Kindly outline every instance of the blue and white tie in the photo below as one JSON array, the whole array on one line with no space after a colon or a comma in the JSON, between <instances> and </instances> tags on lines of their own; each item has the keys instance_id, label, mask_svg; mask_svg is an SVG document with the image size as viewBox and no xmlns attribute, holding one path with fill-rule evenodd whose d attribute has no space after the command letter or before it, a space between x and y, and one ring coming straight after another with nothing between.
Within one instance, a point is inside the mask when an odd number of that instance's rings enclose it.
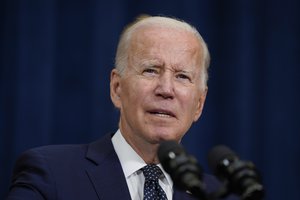
<instances>
[{"instance_id":1,"label":"blue and white tie","mask_svg":"<svg viewBox=\"0 0 300 200\"><path fill-rule=\"evenodd\" d=\"M144 192L144 196L143 200L167 200L166 194L163 190L159 184L159 177L163 174L160 168L154 164L151 164L147 165L140 170L142 170L145 177Z\"/></svg>"}]
</instances>

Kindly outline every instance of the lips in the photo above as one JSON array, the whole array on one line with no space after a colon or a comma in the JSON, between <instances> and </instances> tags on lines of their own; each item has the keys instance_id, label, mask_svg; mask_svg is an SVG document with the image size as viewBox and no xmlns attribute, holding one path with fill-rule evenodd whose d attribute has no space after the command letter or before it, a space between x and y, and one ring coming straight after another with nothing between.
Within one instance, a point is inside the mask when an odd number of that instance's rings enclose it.
<instances>
[{"instance_id":1,"label":"lips","mask_svg":"<svg viewBox=\"0 0 300 200\"><path fill-rule=\"evenodd\" d=\"M176 117L176 116L172 111L163 109L154 109L149 111L147 111L151 114L156 115L162 117Z\"/></svg>"}]
</instances>

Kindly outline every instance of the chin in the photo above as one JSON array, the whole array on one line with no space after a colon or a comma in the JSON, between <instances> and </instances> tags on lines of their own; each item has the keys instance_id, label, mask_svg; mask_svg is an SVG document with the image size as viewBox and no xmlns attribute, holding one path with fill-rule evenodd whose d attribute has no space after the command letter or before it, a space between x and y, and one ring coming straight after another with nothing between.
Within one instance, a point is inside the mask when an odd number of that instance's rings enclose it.
<instances>
[{"instance_id":1,"label":"chin","mask_svg":"<svg viewBox=\"0 0 300 200\"><path fill-rule=\"evenodd\" d=\"M170 140L174 140L179 142L181 139L182 138L178 136L178 133L174 133L174 131L158 131L153 134L154 135L154 139L156 142L160 142Z\"/></svg>"}]
</instances>

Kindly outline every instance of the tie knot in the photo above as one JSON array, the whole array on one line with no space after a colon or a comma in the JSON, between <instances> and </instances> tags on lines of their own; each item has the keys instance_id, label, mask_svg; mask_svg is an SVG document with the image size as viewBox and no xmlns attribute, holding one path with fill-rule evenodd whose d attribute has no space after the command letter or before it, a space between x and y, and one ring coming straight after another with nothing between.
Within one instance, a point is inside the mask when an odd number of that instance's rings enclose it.
<instances>
[{"instance_id":1,"label":"tie knot","mask_svg":"<svg viewBox=\"0 0 300 200\"><path fill-rule=\"evenodd\" d=\"M147 165L140 170L142 170L146 180L155 180L155 181L159 179L159 178L163 173L159 167L154 164L151 164Z\"/></svg>"}]
</instances>

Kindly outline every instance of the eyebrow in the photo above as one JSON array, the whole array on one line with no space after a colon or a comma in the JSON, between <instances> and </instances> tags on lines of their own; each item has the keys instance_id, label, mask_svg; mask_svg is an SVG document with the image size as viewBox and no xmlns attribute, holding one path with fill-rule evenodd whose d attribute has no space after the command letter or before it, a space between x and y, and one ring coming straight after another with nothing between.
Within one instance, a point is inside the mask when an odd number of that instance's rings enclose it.
<instances>
[{"instance_id":1,"label":"eyebrow","mask_svg":"<svg viewBox=\"0 0 300 200\"><path fill-rule=\"evenodd\" d=\"M157 66L155 67L162 65L162 62L156 59L151 59L153 60L142 60L140 63L140 64L142 67L146 67L150 65L153 65L153 67Z\"/></svg>"},{"instance_id":2,"label":"eyebrow","mask_svg":"<svg viewBox=\"0 0 300 200\"><path fill-rule=\"evenodd\" d=\"M180 72L188 74L193 74L193 71L191 70L186 70L186 66L175 66L173 67L175 72Z\"/></svg>"},{"instance_id":3,"label":"eyebrow","mask_svg":"<svg viewBox=\"0 0 300 200\"><path fill-rule=\"evenodd\" d=\"M146 60L141 60L140 62L140 66L143 68L149 67L150 64L150 67L157 68L161 68L164 64L163 62L158 59L144 59ZM194 78L194 74L196 74L191 70L186 70L186 66L172 66L171 69L176 73L180 72L186 74L192 75Z\"/></svg>"}]
</instances>

